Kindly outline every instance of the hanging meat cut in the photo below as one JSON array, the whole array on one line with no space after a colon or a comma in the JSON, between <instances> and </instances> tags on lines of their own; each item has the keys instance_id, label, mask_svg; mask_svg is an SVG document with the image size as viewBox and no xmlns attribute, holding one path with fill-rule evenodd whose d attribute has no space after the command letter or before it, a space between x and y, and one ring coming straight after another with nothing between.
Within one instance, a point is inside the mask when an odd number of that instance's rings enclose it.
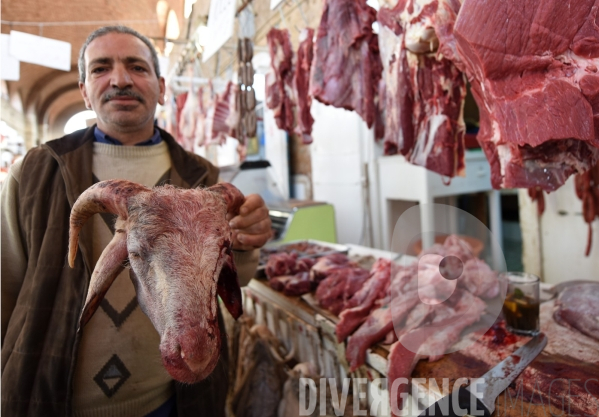
<instances>
[{"instance_id":1,"label":"hanging meat cut","mask_svg":"<svg viewBox=\"0 0 599 417\"><path fill-rule=\"evenodd\" d=\"M297 98L297 105L298 115L297 119L298 129L298 134L302 135L302 140L304 144L308 144L312 143L312 128L314 121L310 111L311 109L312 98L309 93L310 72L313 58L313 44L314 30L310 28L305 28L300 35L300 44L297 53L297 67L295 73L294 80L295 94Z\"/></svg>"},{"instance_id":2,"label":"hanging meat cut","mask_svg":"<svg viewBox=\"0 0 599 417\"><path fill-rule=\"evenodd\" d=\"M188 151L193 152L194 145L196 141L196 132L198 121L204 117L201 113L202 109L200 102L200 95L202 94L202 90L196 93L192 86L186 96L185 103L181 111L179 119L179 128L178 128L180 144Z\"/></svg>"},{"instance_id":3,"label":"hanging meat cut","mask_svg":"<svg viewBox=\"0 0 599 417\"><path fill-rule=\"evenodd\" d=\"M477 137L491 165L493 186L497 188L517 188L539 187L546 191L553 191L562 185L570 175L584 172L596 163L599 157L599 31L596 24L599 7L598 0L541 0L521 1L515 0L493 1L464 0L455 23L454 31L457 56L453 60L468 76L480 113L480 130Z\"/></svg>"},{"instance_id":4,"label":"hanging meat cut","mask_svg":"<svg viewBox=\"0 0 599 417\"><path fill-rule=\"evenodd\" d=\"M293 60L293 51L289 31L285 29L280 30L273 27L267 34L267 41L271 60L270 71L266 77L266 104L268 108L274 111L274 117L277 124L278 128L290 132L294 131L295 125L294 113L295 111L295 102L293 84L294 74L295 70Z\"/></svg>"},{"instance_id":5,"label":"hanging meat cut","mask_svg":"<svg viewBox=\"0 0 599 417\"><path fill-rule=\"evenodd\" d=\"M592 224L595 218L599 218L599 163L585 173L576 175L575 180L575 187L577 196L582 202L583 217L588 226L588 232L587 245L585 253L586 257L590 255L592 244Z\"/></svg>"},{"instance_id":6,"label":"hanging meat cut","mask_svg":"<svg viewBox=\"0 0 599 417\"><path fill-rule=\"evenodd\" d=\"M236 130L239 115L236 110L236 99L238 90L236 85L229 81L226 86L225 91L214 98L213 105L207 110L206 125L207 144L216 143L223 145L227 136L236 138Z\"/></svg>"},{"instance_id":7,"label":"hanging meat cut","mask_svg":"<svg viewBox=\"0 0 599 417\"><path fill-rule=\"evenodd\" d=\"M448 177L464 174L464 142L465 126L462 113L466 92L465 77L445 55L437 52L439 41L435 33L438 27L445 29L443 17L444 11L442 1L407 0L398 2L393 9L381 8L377 16L380 24L379 42L383 67L383 77L386 87L384 102L385 114L385 135L384 148L386 156L401 153L411 162Z\"/></svg>"},{"instance_id":8,"label":"hanging meat cut","mask_svg":"<svg viewBox=\"0 0 599 417\"><path fill-rule=\"evenodd\" d=\"M372 127L376 119L379 83L381 76L382 66L380 58L377 35L372 31L372 25L376 19L376 11L366 4L366 0L326 0L314 47L314 56L310 76L310 94L322 103L349 110L354 110L362 117L369 127Z\"/></svg>"}]
</instances>

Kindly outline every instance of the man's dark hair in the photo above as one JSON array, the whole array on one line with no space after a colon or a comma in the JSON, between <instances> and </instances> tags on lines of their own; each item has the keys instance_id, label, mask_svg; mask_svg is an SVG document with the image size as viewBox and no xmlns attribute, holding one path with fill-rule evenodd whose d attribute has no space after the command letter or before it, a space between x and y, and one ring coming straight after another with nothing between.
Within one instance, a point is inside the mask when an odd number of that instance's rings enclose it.
<instances>
[{"instance_id":1,"label":"man's dark hair","mask_svg":"<svg viewBox=\"0 0 599 417\"><path fill-rule=\"evenodd\" d=\"M158 57L157 53L153 45L148 38L131 28L121 25L116 26L108 26L100 28L90 34L84 43L80 51L78 60L79 78L80 82L84 83L86 75L85 70L85 62L84 55L88 45L95 39L102 36L112 33L129 34L134 36L141 40L149 49L151 53L153 66L157 77L160 78L160 73Z\"/></svg>"}]
</instances>

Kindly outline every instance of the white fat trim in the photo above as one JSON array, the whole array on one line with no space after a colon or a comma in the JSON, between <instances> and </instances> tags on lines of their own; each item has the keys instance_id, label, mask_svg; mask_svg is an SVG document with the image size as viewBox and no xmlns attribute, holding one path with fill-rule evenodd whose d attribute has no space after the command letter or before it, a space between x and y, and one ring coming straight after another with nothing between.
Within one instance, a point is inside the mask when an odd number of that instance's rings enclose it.
<instances>
[{"instance_id":1,"label":"white fat trim","mask_svg":"<svg viewBox=\"0 0 599 417\"><path fill-rule=\"evenodd\" d=\"M434 29L432 22L428 18L423 21L407 25L405 33L405 41L406 45L417 45L427 43L424 40L429 29ZM429 45L430 45L429 49L430 53L434 51L434 41L436 38L436 34L435 37L430 40Z\"/></svg>"},{"instance_id":2,"label":"white fat trim","mask_svg":"<svg viewBox=\"0 0 599 417\"><path fill-rule=\"evenodd\" d=\"M505 167L509 162L512 158L512 154L510 149L507 145L503 144L501 144L496 146L496 150L499 158L500 166L500 173L502 178L506 177L505 176ZM503 179L502 182L503 184Z\"/></svg>"},{"instance_id":3,"label":"white fat trim","mask_svg":"<svg viewBox=\"0 0 599 417\"><path fill-rule=\"evenodd\" d=\"M447 120L447 116L443 115L433 115L429 117L428 130L420 130L416 143L415 156L414 161L417 165L424 166L434 146L434 137L440 126Z\"/></svg>"}]
</instances>

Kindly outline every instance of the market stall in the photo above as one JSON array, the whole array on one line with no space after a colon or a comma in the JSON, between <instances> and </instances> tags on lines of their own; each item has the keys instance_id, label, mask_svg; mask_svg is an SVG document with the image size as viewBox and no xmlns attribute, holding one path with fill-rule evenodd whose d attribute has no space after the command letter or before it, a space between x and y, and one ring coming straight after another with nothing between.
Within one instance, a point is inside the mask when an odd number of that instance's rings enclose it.
<instances>
[{"instance_id":1,"label":"market stall","mask_svg":"<svg viewBox=\"0 0 599 417\"><path fill-rule=\"evenodd\" d=\"M230 407L234 415L368 415L416 415L460 386L473 388L487 372L506 372L495 385L485 380L494 397L479 397L495 415L595 415L599 410L599 341L595 316L599 302L598 253L593 241L597 231L599 141L596 132L597 37L592 18L596 5L578 0L573 9L553 0L536 0L531 8L517 2L435 1L376 2L329 0L317 5L306 2L245 2L235 12L240 32L227 86L220 95L201 93L199 109L208 108L203 127L198 124L201 145L237 138L238 161L254 159L246 146L257 131L264 131L263 146L276 152L257 152L270 163L281 197L269 206L276 238L264 249L258 275L244 290L244 318L236 325L230 323L234 379ZM510 196L521 248L506 247L505 196ZM469 206L460 199L478 195L474 212L486 234L448 212ZM528 295L525 284L512 284L522 272L537 292ZM523 355L535 342L537 351L518 366ZM422 272L427 280L429 296L420 293ZM259 10L252 25L244 10ZM247 127L255 110L258 128ZM184 116L187 107L177 98L179 113ZM416 206L420 216L404 218ZM450 207L441 217L437 209L443 205ZM563 16L570 24L560 24L555 16ZM309 394L314 392L318 400L311 404Z\"/></svg>"},{"instance_id":2,"label":"market stall","mask_svg":"<svg viewBox=\"0 0 599 417\"><path fill-rule=\"evenodd\" d=\"M276 292L278 277L269 281L264 278L254 279L244 291L244 311L252 326L266 326L263 332L280 343L280 362L290 370L299 364L308 363L315 365L313 375L303 375L314 379L317 386L323 378L332 378L338 391L332 398L342 398L344 389L350 405L341 405L327 396L327 410L344 409L343 415L391 415L390 395L392 382L389 375L391 363L390 354L394 344L380 338L365 351L363 365L356 367L351 338L359 334L364 325L340 343L338 337L340 329L339 324L347 314L335 313L324 307L318 299L318 289L299 295L290 295L289 287ZM591 415L597 409L596 400L599 389L596 377L598 371L599 341L594 330L577 329L556 318L555 312L567 293L596 294L598 284L584 284L574 282L557 287L541 284L540 331L547 337L547 345L525 370L510 384L508 389L497 393L496 415L520 416L522 412L537 416L558 415L562 413ZM478 335L471 333L459 342L463 345L449 353L427 361L425 356L414 364L409 385L404 391L409 394L401 415L417 416L426 408L452 391L457 386L472 383L531 339L527 336L516 335L507 330L505 320L501 315ZM344 250L353 261L371 263L375 259L392 259L401 264L413 263L417 258L348 244ZM372 323L372 318L377 318L377 308L373 307L364 323ZM243 351L237 351L236 361L243 361ZM352 381L349 387L343 387L344 381ZM308 410L309 402L300 405Z\"/></svg>"},{"instance_id":3,"label":"market stall","mask_svg":"<svg viewBox=\"0 0 599 417\"><path fill-rule=\"evenodd\" d=\"M3 303L10 313L3 322L3 382L19 381L3 395L3 409L32 416L51 404L52 414L99 415L106 409L141 415L197 415L196 411L233 417L370 416L598 417L599 403L599 0L158 0L146 21L119 14L89 22L30 22L14 13L2 28L30 27L39 33L27 48L3 32L11 54L39 48L43 27L92 26L130 22L140 33L114 28L89 40L79 61L68 49L61 73L39 71L37 80L3 80L2 100L13 107L0 122L0 182L4 182L3 233L4 262ZM36 148L28 162L9 172L31 144L62 135L60 121L82 109L81 93L87 106L100 112L86 122L90 128ZM105 117L139 109L140 118ZM132 150L137 162L118 156ZM99 70L89 74L91 55ZM158 389L140 386L156 379ZM98 88L90 105L89 86ZM23 79L33 71L24 64Z\"/></svg>"}]
</instances>

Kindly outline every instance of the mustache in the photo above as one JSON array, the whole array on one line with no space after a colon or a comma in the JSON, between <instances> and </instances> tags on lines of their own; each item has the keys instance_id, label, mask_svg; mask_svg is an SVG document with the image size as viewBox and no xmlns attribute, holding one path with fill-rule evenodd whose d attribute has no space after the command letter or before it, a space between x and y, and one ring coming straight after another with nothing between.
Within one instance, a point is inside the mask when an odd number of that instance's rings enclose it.
<instances>
[{"instance_id":1,"label":"mustache","mask_svg":"<svg viewBox=\"0 0 599 417\"><path fill-rule=\"evenodd\" d=\"M115 89L105 93L101 102L105 103L117 97L130 97L134 98L140 102L145 104L145 101L141 95L137 93L130 89Z\"/></svg>"}]
</instances>

